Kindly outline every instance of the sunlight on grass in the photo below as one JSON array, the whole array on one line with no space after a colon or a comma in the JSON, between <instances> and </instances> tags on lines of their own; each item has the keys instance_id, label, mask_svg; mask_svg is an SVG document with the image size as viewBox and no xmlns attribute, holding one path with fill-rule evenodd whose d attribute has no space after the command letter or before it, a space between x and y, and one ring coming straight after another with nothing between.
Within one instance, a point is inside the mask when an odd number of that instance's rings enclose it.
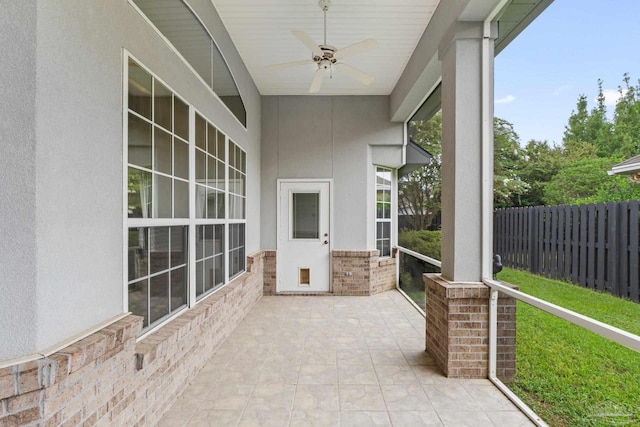
<instances>
[{"instance_id":1,"label":"sunlight on grass","mask_svg":"<svg viewBox=\"0 0 640 427\"><path fill-rule=\"evenodd\" d=\"M517 318L517 373L515 382L508 386L552 426L640 426L640 353L634 351L525 304L519 302ZM515 284L524 292L636 334L640 333L640 305L604 294L598 293L565 283L546 279L523 272L506 269L497 277L503 281Z\"/></svg>"}]
</instances>

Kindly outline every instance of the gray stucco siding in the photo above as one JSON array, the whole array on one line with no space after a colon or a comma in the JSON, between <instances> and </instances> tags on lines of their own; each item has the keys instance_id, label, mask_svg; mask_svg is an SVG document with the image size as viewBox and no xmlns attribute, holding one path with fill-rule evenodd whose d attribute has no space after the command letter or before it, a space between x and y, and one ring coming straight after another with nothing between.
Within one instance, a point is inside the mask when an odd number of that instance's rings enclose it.
<instances>
[{"instance_id":1,"label":"gray stucco siding","mask_svg":"<svg viewBox=\"0 0 640 427\"><path fill-rule=\"evenodd\" d=\"M24 301L36 301L36 273L34 267L36 263L36 182L34 160L36 148L35 108L36 72L36 0L28 0L17 2L10 0L0 0L0 43L3 57L0 61L0 73L2 85L0 108L0 323L0 358L18 355L25 349L35 347L36 325L31 321L37 316L35 304L22 305Z\"/></svg>"},{"instance_id":2,"label":"gray stucco siding","mask_svg":"<svg viewBox=\"0 0 640 427\"><path fill-rule=\"evenodd\" d=\"M295 178L333 178L334 223L333 228L333 249L375 249L374 220L375 193L374 188L375 169L371 161L370 147L378 145L403 145L403 124L389 122L389 98L385 96L264 96L263 100L262 141L262 248L277 248L276 234L277 180Z\"/></svg>"},{"instance_id":3,"label":"gray stucco siding","mask_svg":"<svg viewBox=\"0 0 640 427\"><path fill-rule=\"evenodd\" d=\"M43 1L22 2L10 8L14 12L0 16L0 34L9 38L18 26L24 34L9 40L17 61L0 65L3 75L15 80L11 101L0 107L4 117L15 117L15 122L3 125L2 150L16 150L12 168L3 168L2 179L14 181L10 188L3 188L1 195L19 194L23 199L10 209L0 206L1 217L7 228L20 233L17 247L0 246L2 258L14 257L13 265L2 279L2 289L12 289L0 299L0 310L3 327L0 331L0 360L26 355L53 345L123 312L123 279L125 267L123 249L123 64L126 50L247 152L248 167L247 254L260 249L259 204L260 200L260 96L211 3L193 0L194 10L202 11L204 24L210 28L234 75L245 102L248 123L245 129L224 105L182 61L157 33L127 1L107 2L73 0ZM8 104L14 104L14 113L9 114ZM16 145L11 138L25 142ZM17 337L11 330L20 331Z\"/></svg>"}]
</instances>

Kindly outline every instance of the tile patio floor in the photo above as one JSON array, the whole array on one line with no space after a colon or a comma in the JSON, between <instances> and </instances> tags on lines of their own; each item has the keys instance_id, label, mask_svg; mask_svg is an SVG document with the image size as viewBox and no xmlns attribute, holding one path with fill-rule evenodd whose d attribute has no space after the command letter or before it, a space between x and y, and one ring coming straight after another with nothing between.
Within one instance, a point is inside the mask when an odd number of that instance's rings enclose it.
<instances>
[{"instance_id":1,"label":"tile patio floor","mask_svg":"<svg viewBox=\"0 0 640 427\"><path fill-rule=\"evenodd\" d=\"M370 297L315 296L264 296L214 355L195 380L160 421L159 426L472 426L529 426L534 425L487 380L465 380L447 379L438 370L424 349L424 318L395 290Z\"/></svg>"}]
</instances>

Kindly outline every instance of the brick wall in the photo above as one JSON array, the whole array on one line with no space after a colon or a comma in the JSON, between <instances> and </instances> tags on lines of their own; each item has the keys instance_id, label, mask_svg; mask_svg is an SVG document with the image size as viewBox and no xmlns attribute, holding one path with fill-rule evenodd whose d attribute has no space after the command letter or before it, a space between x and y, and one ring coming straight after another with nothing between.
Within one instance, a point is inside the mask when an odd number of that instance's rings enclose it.
<instances>
[{"instance_id":1,"label":"brick wall","mask_svg":"<svg viewBox=\"0 0 640 427\"><path fill-rule=\"evenodd\" d=\"M49 356L33 361L0 369L0 427L20 425L37 426L69 426L94 425L115 426L154 425L209 359L218 345L224 341L262 295L263 290L265 253L261 252L247 259L247 271L219 291L209 296L174 320L136 343L136 338L142 326L142 318L131 315Z\"/></svg>"},{"instance_id":2,"label":"brick wall","mask_svg":"<svg viewBox=\"0 0 640 427\"><path fill-rule=\"evenodd\" d=\"M446 376L461 378L488 378L489 299L490 293L488 287L481 283L451 283L434 274L424 274L424 280L426 287L426 349L433 357L437 364ZM497 357L498 377L505 380L511 380L515 374L515 345L516 307L514 299L501 296L498 301L498 344Z\"/></svg>"},{"instance_id":3,"label":"brick wall","mask_svg":"<svg viewBox=\"0 0 640 427\"><path fill-rule=\"evenodd\" d=\"M371 287L372 291L371 294L376 294L390 290L396 289L396 263L395 250L394 252L393 258L385 258L378 261L376 268L371 278Z\"/></svg>"},{"instance_id":4,"label":"brick wall","mask_svg":"<svg viewBox=\"0 0 640 427\"><path fill-rule=\"evenodd\" d=\"M277 267L276 260L277 258L275 250L265 250L264 253L264 295L276 295L277 275Z\"/></svg>"},{"instance_id":5,"label":"brick wall","mask_svg":"<svg viewBox=\"0 0 640 427\"><path fill-rule=\"evenodd\" d=\"M366 251L347 251L341 250L332 252L332 283L334 295L371 295L395 288L395 251L393 258L386 258L380 259L378 250Z\"/></svg>"}]
</instances>

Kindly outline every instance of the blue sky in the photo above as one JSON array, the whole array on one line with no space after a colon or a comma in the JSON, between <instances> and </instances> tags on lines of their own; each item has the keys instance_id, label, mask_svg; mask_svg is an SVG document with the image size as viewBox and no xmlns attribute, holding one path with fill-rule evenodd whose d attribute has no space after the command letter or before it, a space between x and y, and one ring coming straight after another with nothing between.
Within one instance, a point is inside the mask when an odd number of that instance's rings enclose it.
<instances>
[{"instance_id":1,"label":"blue sky","mask_svg":"<svg viewBox=\"0 0 640 427\"><path fill-rule=\"evenodd\" d=\"M610 115L614 110L615 94L625 72L629 73L634 85L640 77L640 0L555 0L544 12L497 56L495 62L495 115L512 123L523 144L532 139L561 143L565 126L580 94L587 95L590 110L594 105L597 92L597 80L602 78Z\"/></svg>"}]
</instances>

